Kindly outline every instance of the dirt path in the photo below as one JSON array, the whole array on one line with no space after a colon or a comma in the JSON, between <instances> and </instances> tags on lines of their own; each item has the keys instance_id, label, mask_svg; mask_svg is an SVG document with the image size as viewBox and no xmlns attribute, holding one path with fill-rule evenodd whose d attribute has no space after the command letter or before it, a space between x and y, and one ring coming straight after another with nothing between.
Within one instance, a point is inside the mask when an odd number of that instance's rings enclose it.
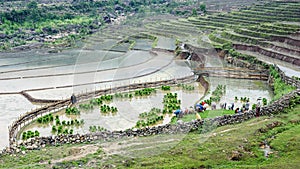
<instances>
[{"instance_id":1,"label":"dirt path","mask_svg":"<svg viewBox=\"0 0 300 169\"><path fill-rule=\"evenodd\" d=\"M96 153L99 148L97 145L84 145L86 146L76 147L69 149L69 156L65 157L60 159L54 160L51 161L52 164L59 163L64 161L68 161L77 160L82 158L90 154ZM44 162L40 164L48 164L48 162Z\"/></svg>"}]
</instances>

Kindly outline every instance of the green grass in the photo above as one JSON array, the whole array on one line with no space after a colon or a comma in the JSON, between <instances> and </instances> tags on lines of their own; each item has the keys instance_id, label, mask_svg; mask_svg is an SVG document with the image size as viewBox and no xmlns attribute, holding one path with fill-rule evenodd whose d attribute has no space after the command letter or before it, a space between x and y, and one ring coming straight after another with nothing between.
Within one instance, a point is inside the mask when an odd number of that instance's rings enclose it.
<instances>
[{"instance_id":1,"label":"green grass","mask_svg":"<svg viewBox=\"0 0 300 169\"><path fill-rule=\"evenodd\" d=\"M207 118L213 118L219 116L227 115L231 115L234 114L234 110L225 110L221 109L219 110L207 110L203 112L199 113L202 119ZM187 114L189 115L182 116L184 117L179 119L183 121L184 122L189 122L196 119L196 115L194 114ZM177 117L176 120L174 122L176 125Z\"/></svg>"}]
</instances>

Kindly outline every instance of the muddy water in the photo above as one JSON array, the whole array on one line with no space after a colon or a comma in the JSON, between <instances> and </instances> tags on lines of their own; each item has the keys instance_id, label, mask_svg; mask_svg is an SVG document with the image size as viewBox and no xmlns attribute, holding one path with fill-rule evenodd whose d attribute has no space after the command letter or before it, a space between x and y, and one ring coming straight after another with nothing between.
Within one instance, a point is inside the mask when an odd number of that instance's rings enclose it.
<instances>
[{"instance_id":1,"label":"muddy water","mask_svg":"<svg viewBox=\"0 0 300 169\"><path fill-rule=\"evenodd\" d=\"M0 121L0 149L4 149L3 148L8 145L8 125L12 123L18 116L30 110L35 108L36 106L31 103L21 95L0 95Z\"/></svg>"},{"instance_id":2,"label":"muddy water","mask_svg":"<svg viewBox=\"0 0 300 169\"><path fill-rule=\"evenodd\" d=\"M134 47L133 48L133 49L142 50L149 50L153 47L152 46L153 41L148 39L134 39L136 42Z\"/></svg>"},{"instance_id":3,"label":"muddy water","mask_svg":"<svg viewBox=\"0 0 300 169\"><path fill-rule=\"evenodd\" d=\"M55 67L49 68L39 68L34 70L30 70L24 71L12 69L8 70L9 71L14 70L16 72L2 72L1 78L10 77L10 78L17 77L22 77L24 78L30 76L38 76L36 75L43 76L52 75L66 73L77 73L89 71L98 71L117 68L126 67L143 63L154 57L149 54L150 53L139 51L133 51L126 53L115 52L99 51L82 51L82 53L76 57L72 58L60 58L61 64L65 63L66 65L59 65ZM38 65L42 63L35 63L31 62L23 67L30 67L29 64L36 64ZM51 61L47 61L47 64L51 65L53 60L49 60ZM69 60L73 60L71 65L68 65ZM138 57L142 55L144 57Z\"/></svg>"},{"instance_id":4,"label":"muddy water","mask_svg":"<svg viewBox=\"0 0 300 169\"><path fill-rule=\"evenodd\" d=\"M75 74L60 75L52 74L52 76L48 77L27 78L7 80L3 80L0 85L2 92L7 92L20 91L24 90L41 88L52 87L56 87L70 85L74 85L90 83L112 80L124 78L133 78L137 71L138 70L144 74L150 74L169 64L172 60L173 56L168 54L161 54L155 57L151 56L148 52L140 51L133 51L125 57L119 60L115 60L114 59L115 63L109 64L101 63L88 64L81 65L83 64L76 65L73 71ZM102 71L95 71L98 69L106 69ZM85 73L79 73L83 71L92 71ZM108 69L113 67L116 69ZM7 84L14 84L12 86ZM76 74L77 70L79 74Z\"/></svg>"},{"instance_id":5,"label":"muddy water","mask_svg":"<svg viewBox=\"0 0 300 169\"><path fill-rule=\"evenodd\" d=\"M105 89L118 86L122 86L139 83L148 82L153 82L155 81L171 79L184 77L192 75L191 68L187 67L186 62L182 61L172 61L170 65L158 71L156 67L151 67L138 69L134 72L128 76L120 76L124 73L120 70L113 72L116 74L102 74L101 79L107 77L108 80L114 80L111 82L106 82L81 86L64 88L60 89L53 89L38 91L34 91L28 93L36 98L47 99L56 99L69 98L72 93L78 94L79 93L90 92L101 89ZM147 72L154 72L148 75ZM123 79L126 78L128 79Z\"/></svg>"},{"instance_id":6,"label":"muddy water","mask_svg":"<svg viewBox=\"0 0 300 169\"><path fill-rule=\"evenodd\" d=\"M222 97L220 102L229 104L234 103L236 108L242 106L244 102L237 101L236 103L235 98L236 95L240 101L240 97L245 97L250 98L250 105L258 103L257 102L257 98L262 97L260 98L265 98L269 101L271 101L273 96L273 92L265 81L253 80L227 79L229 78L227 78L209 77L208 80L210 84L210 91L214 91L218 84L222 85L226 85L226 92L224 96ZM203 99L208 99L211 95L209 94ZM217 104L217 108L221 108L219 104Z\"/></svg>"},{"instance_id":7,"label":"muddy water","mask_svg":"<svg viewBox=\"0 0 300 169\"><path fill-rule=\"evenodd\" d=\"M158 36L158 40L156 48L164 49L169 50L175 50L176 46L175 45L176 40L174 38L170 38L166 37Z\"/></svg>"},{"instance_id":8,"label":"muddy water","mask_svg":"<svg viewBox=\"0 0 300 169\"><path fill-rule=\"evenodd\" d=\"M154 107L162 109L163 107L162 101L164 95L169 92L159 90L158 89L156 93L146 97L140 97L129 99L121 99L117 98L111 103L108 105L117 107L119 111L116 115L105 115L101 114L99 109L96 105L93 110L89 111L81 111L81 114L77 116L66 116L63 111L59 113L61 119L66 120L75 119L73 118L82 119L86 122L82 127L74 128L74 133L85 133L89 132L89 126L101 126L106 128L110 130L123 130L129 128L134 127L138 118L139 114L145 112L150 111ZM178 99L182 100L181 107L184 108L188 107L193 106L196 101L203 96L204 92L204 88L200 84L195 82L190 84L195 86L195 91L185 91L178 87L172 87L171 90L172 93L178 93ZM41 135L44 136L51 135L51 125L42 125L34 124L26 127L23 131L30 130L36 130L40 131Z\"/></svg>"}]
</instances>

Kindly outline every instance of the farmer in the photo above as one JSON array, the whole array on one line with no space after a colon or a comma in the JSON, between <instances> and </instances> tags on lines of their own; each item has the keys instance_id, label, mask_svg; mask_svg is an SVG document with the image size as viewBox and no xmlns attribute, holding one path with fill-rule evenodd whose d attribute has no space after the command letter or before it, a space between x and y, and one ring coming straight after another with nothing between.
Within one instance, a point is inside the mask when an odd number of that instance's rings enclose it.
<instances>
[{"instance_id":1,"label":"farmer","mask_svg":"<svg viewBox=\"0 0 300 169\"><path fill-rule=\"evenodd\" d=\"M217 103L213 102L211 104L211 110L216 110L216 104Z\"/></svg>"},{"instance_id":2,"label":"farmer","mask_svg":"<svg viewBox=\"0 0 300 169\"><path fill-rule=\"evenodd\" d=\"M71 97L71 103L74 104L77 102L76 95L75 97L74 92Z\"/></svg>"},{"instance_id":3,"label":"farmer","mask_svg":"<svg viewBox=\"0 0 300 169\"><path fill-rule=\"evenodd\" d=\"M204 106L203 108L202 104L196 104L196 109L195 107L196 111L201 112L204 110Z\"/></svg>"},{"instance_id":4,"label":"farmer","mask_svg":"<svg viewBox=\"0 0 300 169\"><path fill-rule=\"evenodd\" d=\"M199 113L196 113L196 118L197 120L201 120L201 115L200 117Z\"/></svg>"},{"instance_id":5,"label":"farmer","mask_svg":"<svg viewBox=\"0 0 300 169\"><path fill-rule=\"evenodd\" d=\"M227 110L226 109L227 103L225 101L223 109Z\"/></svg>"},{"instance_id":6,"label":"farmer","mask_svg":"<svg viewBox=\"0 0 300 169\"><path fill-rule=\"evenodd\" d=\"M234 103L232 103L231 106L231 110L235 109L234 108Z\"/></svg>"},{"instance_id":7,"label":"farmer","mask_svg":"<svg viewBox=\"0 0 300 169\"><path fill-rule=\"evenodd\" d=\"M179 117L179 114L182 112L180 111L182 110L178 109L174 111L174 114L177 116L175 117Z\"/></svg>"},{"instance_id":8,"label":"farmer","mask_svg":"<svg viewBox=\"0 0 300 169\"><path fill-rule=\"evenodd\" d=\"M247 101L245 105L245 110L248 111L250 106L249 101Z\"/></svg>"}]
</instances>

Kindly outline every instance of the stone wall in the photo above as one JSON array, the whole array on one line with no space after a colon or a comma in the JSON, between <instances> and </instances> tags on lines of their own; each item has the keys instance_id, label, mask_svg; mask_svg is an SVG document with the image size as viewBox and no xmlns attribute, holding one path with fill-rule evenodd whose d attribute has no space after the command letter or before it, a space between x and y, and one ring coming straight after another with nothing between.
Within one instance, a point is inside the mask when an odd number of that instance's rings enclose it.
<instances>
[{"instance_id":1,"label":"stone wall","mask_svg":"<svg viewBox=\"0 0 300 169\"><path fill-rule=\"evenodd\" d=\"M274 65L276 70L278 71L281 78L285 83L296 87L296 88L300 88L300 81L287 76L285 74L277 65Z\"/></svg>"},{"instance_id":2,"label":"stone wall","mask_svg":"<svg viewBox=\"0 0 300 169\"><path fill-rule=\"evenodd\" d=\"M4 153L12 153L19 152L22 146L30 150L35 149L39 149L46 146L55 146L64 144L87 143L99 140L108 140L124 138L131 137L141 137L154 135L161 134L167 134L186 133L197 130L200 128L206 129L204 127L213 125L218 126L224 126L224 125L240 123L247 120L254 118L256 113L252 110L245 113L230 115L226 115L210 119L198 120L193 121L174 125L168 124L162 126L152 127L150 128L148 127L140 129L130 129L123 131L113 131L99 132L81 135L80 134L70 135L64 135L44 137L33 138L27 141L25 141L19 144L14 144L9 148L5 149ZM270 116L282 112L284 109L289 107L292 99L295 99L296 97L300 97L300 89L296 90L284 96L278 100L267 106L262 107L260 115L263 116Z\"/></svg>"}]
</instances>

